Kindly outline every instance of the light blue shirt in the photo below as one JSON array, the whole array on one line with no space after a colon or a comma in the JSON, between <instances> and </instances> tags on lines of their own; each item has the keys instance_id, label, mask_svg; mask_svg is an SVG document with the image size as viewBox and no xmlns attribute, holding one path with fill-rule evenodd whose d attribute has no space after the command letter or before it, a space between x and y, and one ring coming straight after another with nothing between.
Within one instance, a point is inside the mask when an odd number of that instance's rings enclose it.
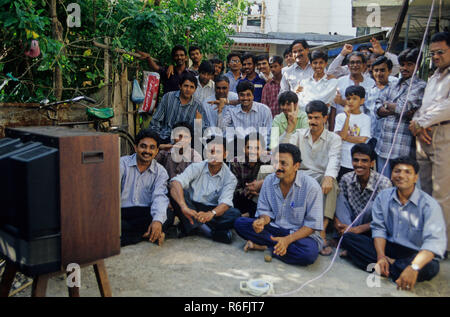
<instances>
[{"instance_id":1,"label":"light blue shirt","mask_svg":"<svg viewBox=\"0 0 450 317\"><path fill-rule=\"evenodd\" d=\"M203 108L209 123L210 127L217 127L218 125L219 115L217 109L217 105L213 104L209 104L208 102L217 100L215 94L213 94L206 98L203 103ZM233 101L238 99L238 95L235 93L230 91L227 96L228 101ZM230 107L235 107L230 105L225 105L224 109L222 109L222 115L225 113L226 109Z\"/></svg>"},{"instance_id":2,"label":"light blue shirt","mask_svg":"<svg viewBox=\"0 0 450 317\"><path fill-rule=\"evenodd\" d=\"M150 211L153 221L159 221L163 224L167 219L167 209L169 202L167 195L168 192L167 187L168 175L163 166L158 163L153 159L149 167L142 173L138 170L137 163L136 154L128 156L124 156L120 158L121 199L121 208L138 206L143 207L150 206Z\"/></svg>"},{"instance_id":3,"label":"light blue shirt","mask_svg":"<svg viewBox=\"0 0 450 317\"><path fill-rule=\"evenodd\" d=\"M239 81L241 77L240 77L236 80L231 70L226 73L225 74L226 78L227 76L229 80L229 91L232 92L237 93L236 88Z\"/></svg>"},{"instance_id":4,"label":"light blue shirt","mask_svg":"<svg viewBox=\"0 0 450 317\"><path fill-rule=\"evenodd\" d=\"M447 241L444 217L440 206L435 199L430 196L416 187L409 200L404 206L399 200L396 187L382 190L378 195L375 200L372 207L372 221L371 226L373 238L383 238L389 241L417 251L426 250L433 252L437 257L442 259L446 249Z\"/></svg>"},{"instance_id":5,"label":"light blue shirt","mask_svg":"<svg viewBox=\"0 0 450 317\"><path fill-rule=\"evenodd\" d=\"M257 206L256 217L263 215L269 216L273 221L269 225L286 229L293 233L305 226L315 230L311 236L318 244L320 250L322 247L323 241L320 235L320 231L323 230L323 196L321 187L315 179L305 174L301 171L297 171L296 178L286 197L283 197L280 187L280 179L273 173L266 177L262 186Z\"/></svg>"},{"instance_id":6,"label":"light blue shirt","mask_svg":"<svg viewBox=\"0 0 450 317\"><path fill-rule=\"evenodd\" d=\"M219 124L219 127L223 128L225 134L228 141L232 141L234 134L228 132L226 127L233 127L238 138L245 138L246 135L252 132L259 132L263 135L261 128L265 128L267 137L266 139L267 143L265 144L269 144L272 124L272 113L269 107L263 104L254 101L251 108L248 112L243 111L240 104L234 107L228 107L223 114L222 123Z\"/></svg>"},{"instance_id":7,"label":"light blue shirt","mask_svg":"<svg viewBox=\"0 0 450 317\"><path fill-rule=\"evenodd\" d=\"M182 188L188 192L189 197L192 201L210 206L216 206L223 203L233 208L233 195L238 181L226 164L223 163L220 171L215 176L211 175L208 166L208 162L206 161L191 164L180 174L170 180L173 181L177 181L181 184Z\"/></svg>"}]
</instances>

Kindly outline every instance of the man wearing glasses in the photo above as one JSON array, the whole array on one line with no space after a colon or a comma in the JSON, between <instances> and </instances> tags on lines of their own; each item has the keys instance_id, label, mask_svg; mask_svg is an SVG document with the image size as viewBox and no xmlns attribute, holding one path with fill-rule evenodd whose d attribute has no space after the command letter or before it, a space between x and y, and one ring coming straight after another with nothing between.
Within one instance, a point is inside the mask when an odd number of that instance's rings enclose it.
<instances>
[{"instance_id":1,"label":"man wearing glasses","mask_svg":"<svg viewBox=\"0 0 450 317\"><path fill-rule=\"evenodd\" d=\"M434 74L429 78L422 101L422 106L415 114L410 124L410 130L416 136L417 158L421 169L420 176L421 185L423 190L434 197L440 204L442 208L446 222L447 237L447 241L449 236L450 228L450 195L448 195L448 189L450 185L450 108L450 36L449 32L436 33L431 39L430 50L430 56L433 63L437 68ZM447 255L450 248L448 242L447 243Z\"/></svg>"}]
</instances>

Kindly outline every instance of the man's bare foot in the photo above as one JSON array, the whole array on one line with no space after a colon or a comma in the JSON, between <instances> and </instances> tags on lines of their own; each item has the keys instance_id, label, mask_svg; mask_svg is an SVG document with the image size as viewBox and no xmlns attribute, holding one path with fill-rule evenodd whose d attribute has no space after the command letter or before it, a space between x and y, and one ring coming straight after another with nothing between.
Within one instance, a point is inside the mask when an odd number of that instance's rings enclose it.
<instances>
[{"instance_id":1,"label":"man's bare foot","mask_svg":"<svg viewBox=\"0 0 450 317\"><path fill-rule=\"evenodd\" d=\"M250 250L256 250L263 251L267 249L267 246L261 245L257 245L259 244L254 243L250 240L248 240L245 245L244 247L244 251L246 252Z\"/></svg>"},{"instance_id":2,"label":"man's bare foot","mask_svg":"<svg viewBox=\"0 0 450 317\"><path fill-rule=\"evenodd\" d=\"M347 250L342 250L344 251L341 251L339 256L343 258L347 257L348 255L348 254Z\"/></svg>"},{"instance_id":3,"label":"man's bare foot","mask_svg":"<svg viewBox=\"0 0 450 317\"><path fill-rule=\"evenodd\" d=\"M158 245L161 246L163 245L165 238L165 233L163 232L162 231L158 240Z\"/></svg>"},{"instance_id":4,"label":"man's bare foot","mask_svg":"<svg viewBox=\"0 0 450 317\"><path fill-rule=\"evenodd\" d=\"M241 215L243 217L248 217L246 218L250 217L250 215L248 212Z\"/></svg>"}]
</instances>

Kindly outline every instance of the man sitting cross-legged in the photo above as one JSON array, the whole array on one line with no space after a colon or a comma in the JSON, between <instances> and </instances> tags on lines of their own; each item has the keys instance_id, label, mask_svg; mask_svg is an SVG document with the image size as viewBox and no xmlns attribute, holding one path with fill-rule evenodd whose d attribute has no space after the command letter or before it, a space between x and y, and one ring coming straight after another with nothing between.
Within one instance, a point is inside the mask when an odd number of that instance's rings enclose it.
<instances>
[{"instance_id":1,"label":"man sitting cross-legged","mask_svg":"<svg viewBox=\"0 0 450 317\"><path fill-rule=\"evenodd\" d=\"M379 193L372 206L372 221L371 225L372 237L348 232L343 236L342 245L348 252L349 257L355 265L366 271L369 265L376 263L375 269L382 275L393 279L401 290L412 290L417 282L432 279L439 271L439 265L437 258L442 259L445 251L447 242L443 214L440 206L435 199L416 187L419 167L416 161L407 157L391 160L392 175L391 179L395 187L386 189Z\"/></svg>"},{"instance_id":2,"label":"man sitting cross-legged","mask_svg":"<svg viewBox=\"0 0 450 317\"><path fill-rule=\"evenodd\" d=\"M121 225L122 229L121 242L121 246L138 243L146 238L153 242L158 241L160 246L163 242L165 237L165 233L173 222L174 218L173 214L168 208L169 200L167 196L167 187L168 175L163 166L156 162L155 158L158 152L159 138L157 134L145 128L139 132L136 138L135 154L128 156L120 157L121 200Z\"/></svg>"},{"instance_id":3,"label":"man sitting cross-legged","mask_svg":"<svg viewBox=\"0 0 450 317\"><path fill-rule=\"evenodd\" d=\"M278 148L278 162L276 162L276 173L267 176L261 189L256 213L257 219L241 217L236 220L235 229L238 234L248 241L244 248L245 251L252 249L259 250L265 250L265 261L271 261L273 255L285 263L303 265L308 265L314 263L323 244L320 232L323 228L323 197L320 185L311 177L299 171L301 159L299 148L291 144L280 144Z\"/></svg>"},{"instance_id":4,"label":"man sitting cross-legged","mask_svg":"<svg viewBox=\"0 0 450 317\"><path fill-rule=\"evenodd\" d=\"M172 179L170 193L173 199L172 204L176 214L181 222L181 230L184 234L189 235L199 230L205 235L212 238L213 240L225 243L231 243L232 234L230 229L232 229L235 219L240 216L240 211L233 207L233 195L237 182L236 178L224 162L227 155L225 139L216 136L208 139L206 147L206 154L207 160L199 163L193 163L186 168L183 172Z\"/></svg>"}]
</instances>

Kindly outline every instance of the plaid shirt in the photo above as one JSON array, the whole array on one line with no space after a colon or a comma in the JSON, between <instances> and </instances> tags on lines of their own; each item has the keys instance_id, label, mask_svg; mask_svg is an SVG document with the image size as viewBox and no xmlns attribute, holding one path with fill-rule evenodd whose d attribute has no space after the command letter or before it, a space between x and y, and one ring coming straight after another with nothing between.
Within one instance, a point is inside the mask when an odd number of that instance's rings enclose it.
<instances>
[{"instance_id":1,"label":"plaid shirt","mask_svg":"<svg viewBox=\"0 0 450 317\"><path fill-rule=\"evenodd\" d=\"M420 108L426 84L423 80L414 77L408 102L406 103L406 98L411 78L404 80L399 80L398 84L389 85L388 89L384 91L376 101L375 107L376 111L381 107L385 101L397 104L395 111L395 115L391 115L383 118L382 122L381 135L378 141L375 149L377 154L383 158L387 158L393 142L395 131L399 122L399 116L405 103L407 107L399 127L397 138L392 151L391 160L403 156L411 156L415 155L415 149L413 145L414 138L409 129L410 120L405 118L405 113L410 110L414 109L416 110Z\"/></svg>"},{"instance_id":2,"label":"plaid shirt","mask_svg":"<svg viewBox=\"0 0 450 317\"><path fill-rule=\"evenodd\" d=\"M232 161L230 165L230 169L236 177L238 182L235 191L241 194L244 192L245 184L252 182L257 179L257 176L259 172L260 168L262 164L260 161L256 162L255 166L251 167L248 162L242 162L245 158L239 158L235 157L233 163Z\"/></svg>"},{"instance_id":3,"label":"plaid shirt","mask_svg":"<svg viewBox=\"0 0 450 317\"><path fill-rule=\"evenodd\" d=\"M386 177L373 170L371 170L368 182L365 188L362 189L355 172L350 172L342 176L339 185L340 189L340 193L338 197L336 211L336 216L342 223L349 224L354 221L357 216L363 211L369 200L379 179L381 180L376 190L375 197L382 190L392 187L391 181ZM359 219L359 221L354 225L358 225L371 222L371 204L367 209L364 216Z\"/></svg>"},{"instance_id":4,"label":"plaid shirt","mask_svg":"<svg viewBox=\"0 0 450 317\"><path fill-rule=\"evenodd\" d=\"M274 80L269 80L263 88L261 102L269 107L272 113L272 117L274 117L280 113L280 108L278 104L278 95L280 91L280 83L275 82Z\"/></svg>"}]
</instances>

